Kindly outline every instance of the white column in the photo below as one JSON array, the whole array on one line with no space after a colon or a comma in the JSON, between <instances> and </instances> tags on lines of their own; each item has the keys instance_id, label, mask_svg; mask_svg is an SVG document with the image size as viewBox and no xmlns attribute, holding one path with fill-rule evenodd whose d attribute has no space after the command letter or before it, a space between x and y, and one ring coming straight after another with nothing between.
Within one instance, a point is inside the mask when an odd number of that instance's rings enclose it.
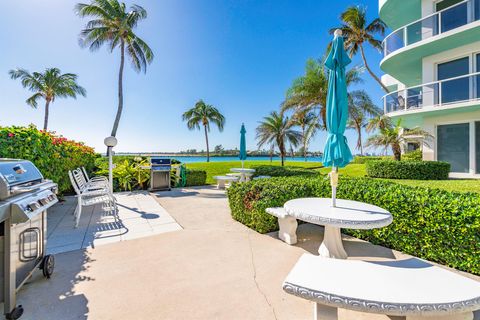
<instances>
[{"instance_id":1,"label":"white column","mask_svg":"<svg viewBox=\"0 0 480 320\"><path fill-rule=\"evenodd\" d=\"M470 121L469 126L469 173L473 175L476 171L476 167L475 146L475 121Z\"/></svg>"}]
</instances>

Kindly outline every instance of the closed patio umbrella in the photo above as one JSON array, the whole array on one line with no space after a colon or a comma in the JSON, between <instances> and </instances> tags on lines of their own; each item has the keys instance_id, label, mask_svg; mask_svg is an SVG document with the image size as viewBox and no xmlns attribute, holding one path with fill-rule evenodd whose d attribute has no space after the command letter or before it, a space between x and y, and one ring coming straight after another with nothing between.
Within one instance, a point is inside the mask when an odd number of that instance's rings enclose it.
<instances>
[{"instance_id":1,"label":"closed patio umbrella","mask_svg":"<svg viewBox=\"0 0 480 320\"><path fill-rule=\"evenodd\" d=\"M338 168L346 166L353 158L344 135L348 116L348 103L347 88L345 76L345 68L351 61L344 49L344 42L341 30L336 29L334 38L331 49L324 64L329 69L328 84L328 88L326 108L326 121L328 136L324 150L323 161L324 166L328 167L332 167L330 178L332 189L332 206L336 207L336 190L338 183Z\"/></svg>"},{"instance_id":2,"label":"closed patio umbrella","mask_svg":"<svg viewBox=\"0 0 480 320\"><path fill-rule=\"evenodd\" d=\"M246 137L245 139L246 130L244 124L242 124L240 134L241 132L240 141L240 148L239 159L240 159L242 164L242 168L244 168L244 159L245 161L247 157L246 144Z\"/></svg>"}]
</instances>

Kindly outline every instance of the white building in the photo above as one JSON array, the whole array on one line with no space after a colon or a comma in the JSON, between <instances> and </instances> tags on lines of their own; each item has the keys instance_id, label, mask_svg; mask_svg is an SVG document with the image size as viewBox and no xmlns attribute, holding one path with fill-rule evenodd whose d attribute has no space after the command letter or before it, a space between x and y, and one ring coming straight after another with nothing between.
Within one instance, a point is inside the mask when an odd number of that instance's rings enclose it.
<instances>
[{"instance_id":1,"label":"white building","mask_svg":"<svg viewBox=\"0 0 480 320\"><path fill-rule=\"evenodd\" d=\"M480 0L379 0L379 15L392 31L384 40L384 57L379 65L386 74L381 78L391 91L384 99L384 112L395 121L401 119L403 128L421 127L431 133L435 138L423 146L423 160L435 160L451 162L451 176L464 177L480 177ZM413 143L406 145L407 150L417 148Z\"/></svg>"}]
</instances>

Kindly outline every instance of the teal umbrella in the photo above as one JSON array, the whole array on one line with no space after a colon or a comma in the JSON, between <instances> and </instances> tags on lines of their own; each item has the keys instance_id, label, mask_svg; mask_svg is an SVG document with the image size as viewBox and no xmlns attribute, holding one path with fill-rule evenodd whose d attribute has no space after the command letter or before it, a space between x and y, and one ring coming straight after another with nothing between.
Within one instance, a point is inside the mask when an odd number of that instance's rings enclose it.
<instances>
[{"instance_id":1,"label":"teal umbrella","mask_svg":"<svg viewBox=\"0 0 480 320\"><path fill-rule=\"evenodd\" d=\"M351 61L344 49L344 42L341 30L336 30L331 49L325 62L325 66L329 69L328 90L326 108L326 121L328 136L324 150L323 159L324 166L333 168L330 174L332 189L332 206L336 205L336 189L338 182L338 176L337 169L340 167L345 167L353 158L344 134L348 117L348 103L347 88L345 74L345 68Z\"/></svg>"},{"instance_id":2,"label":"teal umbrella","mask_svg":"<svg viewBox=\"0 0 480 320\"><path fill-rule=\"evenodd\" d=\"M239 159L241 160L242 164L242 169L244 166L244 159L245 161L247 157L246 144L246 137L245 139L246 130L244 124L242 124L240 134L241 132L240 141L240 148Z\"/></svg>"}]
</instances>

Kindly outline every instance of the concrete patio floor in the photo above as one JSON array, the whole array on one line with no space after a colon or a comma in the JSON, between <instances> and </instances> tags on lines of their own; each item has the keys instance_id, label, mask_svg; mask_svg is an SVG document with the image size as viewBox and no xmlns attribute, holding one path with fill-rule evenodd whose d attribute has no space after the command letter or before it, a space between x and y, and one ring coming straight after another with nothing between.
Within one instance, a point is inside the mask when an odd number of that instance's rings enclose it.
<instances>
[{"instance_id":1,"label":"concrete patio floor","mask_svg":"<svg viewBox=\"0 0 480 320\"><path fill-rule=\"evenodd\" d=\"M224 192L207 187L162 192L155 197L163 208L182 226L182 230L63 253L56 255L56 271L49 281L38 275L19 292L18 303L24 305L25 313L22 319L235 319L313 319L313 303L284 293L281 286L284 279L301 254L308 252L315 254L322 237L322 227L306 224L301 225L298 231L299 245L290 246L278 240L275 234L265 235L259 234L231 219L228 206ZM345 247L351 259L402 259L408 256L352 238L345 238ZM340 319L390 319L385 316L358 313L340 310Z\"/></svg>"},{"instance_id":2,"label":"concrete patio floor","mask_svg":"<svg viewBox=\"0 0 480 320\"><path fill-rule=\"evenodd\" d=\"M94 247L105 244L145 237L167 232L180 230L181 228L165 209L158 204L147 192L133 192L115 193L118 203L118 210L117 214L104 210L100 204L83 208L78 228L74 228L74 213L77 203L75 197L66 197L64 201L50 209L47 216L48 222L48 253L53 254Z\"/></svg>"}]
</instances>

